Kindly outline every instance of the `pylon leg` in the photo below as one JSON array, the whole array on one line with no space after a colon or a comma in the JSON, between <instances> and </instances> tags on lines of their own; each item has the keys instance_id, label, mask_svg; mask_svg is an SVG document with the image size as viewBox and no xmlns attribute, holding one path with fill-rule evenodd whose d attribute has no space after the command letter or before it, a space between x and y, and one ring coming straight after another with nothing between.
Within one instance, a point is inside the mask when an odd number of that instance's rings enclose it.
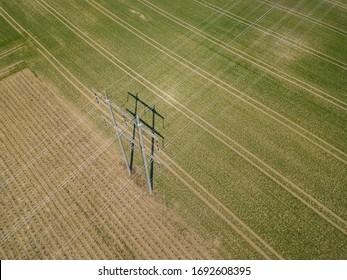
<instances>
[{"instance_id":1,"label":"pylon leg","mask_svg":"<svg viewBox=\"0 0 347 280\"><path fill-rule=\"evenodd\" d=\"M118 140L122 153L127 170L129 176L131 176L131 172L129 164L125 151L123 143L122 138L121 139L122 134L121 130L118 127L115 118L112 108L111 102L109 98L108 97L107 92L108 91L104 90L105 95L105 99L108 104L111 117L113 123L113 127L117 135Z\"/></svg>"},{"instance_id":2,"label":"pylon leg","mask_svg":"<svg viewBox=\"0 0 347 280\"><path fill-rule=\"evenodd\" d=\"M152 184L150 177L150 176L147 163L143 138L141 124L138 114L136 117L136 122L138 129L139 139L139 143L142 155L144 168L145 170L147 182L148 183L149 193L151 194L153 193Z\"/></svg>"}]
</instances>

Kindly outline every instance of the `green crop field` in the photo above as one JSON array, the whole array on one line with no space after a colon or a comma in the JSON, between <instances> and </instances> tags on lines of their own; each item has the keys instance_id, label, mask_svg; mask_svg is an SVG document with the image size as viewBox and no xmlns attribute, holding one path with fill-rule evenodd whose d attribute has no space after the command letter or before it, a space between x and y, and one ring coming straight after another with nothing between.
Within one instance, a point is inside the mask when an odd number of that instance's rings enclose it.
<instances>
[{"instance_id":1,"label":"green crop field","mask_svg":"<svg viewBox=\"0 0 347 280\"><path fill-rule=\"evenodd\" d=\"M5 79L25 68L29 68L68 105L80 112L86 102L95 103L92 89L102 92L106 88L113 102L124 109L134 105L127 101L127 92L137 93L144 102L153 105L165 118L165 127L158 121L158 129L166 138L157 156L162 168L154 167L154 196L146 196L146 201L154 201L177 215L177 238L182 239L192 231L197 235L197 244L203 244L205 254L167 255L142 239L143 245L151 254L130 253L133 240L128 239L130 250L123 258L174 258L257 259L347 259L347 2L343 0L326 1L260 0L188 0L113 0L51 0L19 1L2 0L0 11L0 79ZM102 126L102 118L95 116L88 119L95 133L106 139L113 134ZM138 187L147 190L140 154L136 152L135 161L139 176ZM8 239L0 239L0 246L5 246L13 229L9 227L1 229L1 235L7 235ZM14 183L3 174L0 181L7 191ZM72 255L66 253L63 258L89 258L84 253ZM2 249L0 258L17 258L21 255L7 254ZM149 112L138 111L144 119L149 119ZM38 258L55 258L55 254L47 254ZM97 242L101 250L107 243ZM105 106L100 112L108 117ZM119 147L115 146L120 160L121 156ZM2 171L10 167L2 163ZM97 188L104 188L101 181ZM186 231L183 224L190 225ZM131 149L126 142L126 151Z\"/></svg>"}]
</instances>

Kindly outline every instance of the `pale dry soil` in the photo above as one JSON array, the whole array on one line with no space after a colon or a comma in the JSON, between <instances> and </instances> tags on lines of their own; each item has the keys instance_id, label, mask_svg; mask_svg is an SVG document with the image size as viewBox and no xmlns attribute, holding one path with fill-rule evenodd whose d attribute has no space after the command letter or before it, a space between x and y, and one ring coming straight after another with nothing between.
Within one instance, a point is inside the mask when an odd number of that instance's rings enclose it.
<instances>
[{"instance_id":1,"label":"pale dry soil","mask_svg":"<svg viewBox=\"0 0 347 280\"><path fill-rule=\"evenodd\" d=\"M203 259L217 257L211 255L217 245L209 244L177 215L173 209L168 209L160 197L147 194L147 189L141 176L129 180L117 151L116 140L111 146L106 145L112 141L95 130L86 115L94 107L91 103L81 113L63 101L27 68L0 81L1 147L0 176L0 259Z\"/></svg>"}]
</instances>

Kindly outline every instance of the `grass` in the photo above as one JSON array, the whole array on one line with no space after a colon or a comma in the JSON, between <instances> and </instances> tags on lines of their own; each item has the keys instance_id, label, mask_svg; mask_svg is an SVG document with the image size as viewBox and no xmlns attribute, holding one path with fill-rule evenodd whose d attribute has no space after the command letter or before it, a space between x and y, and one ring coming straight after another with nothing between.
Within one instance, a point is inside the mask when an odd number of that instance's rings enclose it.
<instances>
[{"instance_id":1,"label":"grass","mask_svg":"<svg viewBox=\"0 0 347 280\"><path fill-rule=\"evenodd\" d=\"M23 38L6 22L1 16L0 19L0 24L2 27L0 37L0 52L1 52L10 47L23 41Z\"/></svg>"},{"instance_id":2,"label":"grass","mask_svg":"<svg viewBox=\"0 0 347 280\"><path fill-rule=\"evenodd\" d=\"M347 238L340 232L261 171L238 154L239 149L233 140L260 159L343 218L347 219L347 210L344 200L346 196L346 165L329 153L337 154L329 146L322 144L330 153L317 146L313 134L346 153L347 128L345 123L346 111L307 91L307 85L300 88L260 68L231 52L223 51L215 44L200 37L138 1L110 1L98 0L101 5L133 27L158 43L155 48L104 15L93 6L83 1L44 1L116 57L191 110L187 116L182 116L176 108L162 101L157 108L169 119L163 132L169 141L175 137L172 145L165 148L165 152L227 207L239 217L285 258L343 258L347 251ZM218 14L193 2L182 1L174 6L167 1L150 1L155 5L191 25L196 26L209 16L218 17L212 24L203 24L197 27L216 39L226 42L244 32L231 46L263 62L346 103L344 70L326 60L287 44L273 50L263 59L265 52L279 41L274 37L261 32L237 21ZM117 81L110 90L113 99L121 103L125 102L126 91L138 92L149 104L159 98L132 78L127 76L93 47L93 41L90 46L40 5L36 3L15 4L6 0L3 8L36 38L88 88L95 87L99 89ZM220 257L225 258L255 258L259 257L219 218L185 186L166 171L156 182L158 192L171 206L180 205L178 211L204 235L211 240L220 235ZM345 37L317 26L311 29L310 23L276 9L258 23L284 36L298 23L300 25L289 37L305 44L310 41L310 47L346 64L346 55L344 51ZM32 61L32 67L71 101L79 106L83 103L80 95L42 59ZM269 9L269 5L260 3L253 6L247 1L242 1L229 10L239 16L253 22ZM176 136L195 114L201 114L205 120L223 134L222 138L231 146L223 144L196 124L191 125L183 134ZM336 25L339 18L343 17L337 8L330 9L329 4L324 4L313 17ZM188 62L201 67L207 74L198 75L185 66ZM241 93L253 97L252 106L237 98ZM256 102L260 102L281 116L265 110L268 114L255 109L259 106ZM177 55L175 60L162 53L163 47L170 49ZM284 120L283 116L311 133L298 134L301 130ZM223 81L226 85L219 82L212 84L206 79L211 75ZM310 2L303 7L309 11L318 4ZM222 8L226 1L209 1ZM216 98L220 98L209 110L203 111ZM139 12L145 16L145 21L131 10ZM55 15L69 26L70 24L53 11ZM6 26L5 33L15 33ZM210 63L204 62L218 53ZM9 42L21 39L16 35ZM276 25L277 20L283 18L283 22ZM239 249L233 252L236 242ZM208 223L213 220L213 227Z\"/></svg>"}]
</instances>

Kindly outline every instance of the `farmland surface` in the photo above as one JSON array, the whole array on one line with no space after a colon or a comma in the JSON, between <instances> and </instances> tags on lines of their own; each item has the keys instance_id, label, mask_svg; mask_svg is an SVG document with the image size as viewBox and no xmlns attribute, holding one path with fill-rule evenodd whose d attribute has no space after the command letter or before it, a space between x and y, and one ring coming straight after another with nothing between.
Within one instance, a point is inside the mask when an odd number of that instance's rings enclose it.
<instances>
[{"instance_id":1,"label":"farmland surface","mask_svg":"<svg viewBox=\"0 0 347 280\"><path fill-rule=\"evenodd\" d=\"M23 242L27 244L26 258L181 258L342 259L347 257L347 52L347 6L343 1L233 0L193 0L187 1L147 0L112 1L104 0L60 0L11 1L3 0L0 8L1 34L0 54L1 104L2 132L5 136L5 155L2 164L1 255L8 258L19 258L22 253L15 247ZM94 109L95 102L91 88L101 91L106 88L111 98L118 106L130 108L133 104L126 101L126 91L137 92L144 101L155 106L165 118L165 126L157 127L166 139L158 157L162 169L155 167L155 196L145 195L146 188L139 154L134 157L138 172L130 181L122 169L108 181L94 182L93 177L100 176L114 162L121 169L120 153L116 145L105 146L113 135L101 127L102 120L94 115L107 113L104 103ZM39 111L49 91L42 87L26 68L32 69L66 104L82 116L93 110L86 118L81 132L61 139L67 144L52 142L53 155L47 148L47 154L62 161L32 162L51 142L39 144L36 137L44 137L47 129L47 138L52 141L72 128L76 122L70 114L60 115L61 106L54 102L46 113ZM119 220L111 222L111 217L119 212L117 203L106 204L104 214L92 219L96 210L117 188L111 187L111 182L120 187L130 184L134 195L129 190L115 197L123 203L119 209L126 207L138 191L141 195ZM90 209L76 206L69 225L55 220L64 207L80 200L74 196L87 191L96 201L89 201ZM30 85L31 81L38 87L38 107L26 107L31 119L18 107L27 104L27 100L11 95ZM92 221L81 239L72 238L81 229L80 216ZM99 150L100 156L83 170L77 169ZM170 212L182 226L166 223L165 212ZM66 183L67 175L76 170L76 178ZM58 232L50 231L51 221L57 222ZM93 250L89 251L84 245L93 239ZM132 227L137 236L124 238ZM41 238L35 234L47 228L48 233ZM114 246L105 245L109 237ZM139 111L143 118L149 118L143 111ZM147 212L140 216L142 206ZM24 129L28 133L17 137ZM23 118L16 120L17 112ZM42 207L35 206L40 199ZM161 209L153 212L150 207ZM55 198L49 198L52 190ZM60 247L68 239L67 246Z\"/></svg>"},{"instance_id":2,"label":"farmland surface","mask_svg":"<svg viewBox=\"0 0 347 280\"><path fill-rule=\"evenodd\" d=\"M83 116L74 115L46 88L40 82L30 71L26 69L1 81L1 108L2 130L5 134L4 141L5 149L2 166L2 183L7 184L1 186L1 258L41 259L50 258L124 259L135 258L209 258L206 248L179 219L159 202L154 200L131 181L127 182L124 169L112 151L114 138L103 139L94 134L84 121L96 108L88 108ZM4 170L4 165L10 168Z\"/></svg>"}]
</instances>

